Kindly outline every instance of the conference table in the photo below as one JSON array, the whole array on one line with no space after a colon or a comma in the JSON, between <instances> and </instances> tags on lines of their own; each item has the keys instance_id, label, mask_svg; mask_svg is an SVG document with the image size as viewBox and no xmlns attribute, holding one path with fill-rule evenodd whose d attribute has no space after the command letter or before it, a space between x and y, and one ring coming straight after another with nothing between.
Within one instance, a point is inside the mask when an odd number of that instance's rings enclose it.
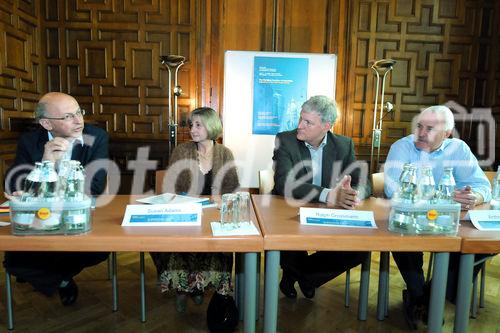
<instances>
[{"instance_id":1,"label":"conference table","mask_svg":"<svg viewBox=\"0 0 500 333\"><path fill-rule=\"evenodd\" d=\"M13 236L9 227L0 227L0 251L85 251L121 252L132 251L141 253L141 320L145 322L145 301L144 252L235 252L244 254L244 298L245 302L244 311L244 332L255 332L256 312L256 299L257 253L262 252L263 240L261 235L249 236L233 236L213 237L210 222L220 220L220 211L216 208L203 208L201 226L178 226L156 227L121 226L126 206L130 204L140 204L135 200L145 196L118 195L114 196L103 195L96 200L96 208L92 214L92 229L89 233L75 236L53 235ZM8 303L8 328L13 327L12 314L12 305ZM259 229L253 208L250 213L255 225ZM0 220L9 222L9 216L3 215ZM113 274L116 282L116 270ZM10 277L6 283L10 284Z\"/></svg>"},{"instance_id":2,"label":"conference table","mask_svg":"<svg viewBox=\"0 0 500 333\"><path fill-rule=\"evenodd\" d=\"M483 231L476 229L470 221L462 219L458 234L461 238L461 253L459 271L459 277L457 287L457 292L454 327L454 332L459 333L468 332L468 327L469 317L471 301L473 269L474 265L474 254L487 254L500 253L500 231ZM489 209L489 204L478 206L476 209ZM492 211L492 213L500 219L500 211Z\"/></svg>"},{"instance_id":3,"label":"conference table","mask_svg":"<svg viewBox=\"0 0 500 333\"><path fill-rule=\"evenodd\" d=\"M279 267L280 251L301 250L330 251L380 251L385 254L381 259L377 312L377 317L382 320L387 306L386 299L388 283L389 251L429 251L435 253L428 323L428 332L441 332L445 301L445 295L449 252L460 252L461 237L441 235L420 235L416 236L402 235L388 231L387 224L390 208L390 201L385 199L371 198L365 200L358 206L357 210L373 211L377 228L344 228L325 226L301 225L299 219L299 207L324 207L324 204L307 204L278 196L268 195L252 195L252 200L264 239L265 261L265 287L264 332L268 333L277 331L278 303ZM362 266L358 318L362 320L366 320L369 282L370 259L368 255L367 261Z\"/></svg>"}]
</instances>

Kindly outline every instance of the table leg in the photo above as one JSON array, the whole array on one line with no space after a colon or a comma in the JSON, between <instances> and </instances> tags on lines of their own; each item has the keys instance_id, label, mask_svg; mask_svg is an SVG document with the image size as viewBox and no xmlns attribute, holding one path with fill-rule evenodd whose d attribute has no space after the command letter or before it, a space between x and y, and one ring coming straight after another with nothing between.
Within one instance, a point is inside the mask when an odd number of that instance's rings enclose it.
<instances>
[{"instance_id":1,"label":"table leg","mask_svg":"<svg viewBox=\"0 0 500 333\"><path fill-rule=\"evenodd\" d=\"M256 316L256 320L259 320L260 315L259 312L260 289L261 267L261 253L259 252L257 253L256 266L256 299L255 306Z\"/></svg>"},{"instance_id":2,"label":"table leg","mask_svg":"<svg viewBox=\"0 0 500 333\"><path fill-rule=\"evenodd\" d=\"M365 260L361 266L361 278L359 294L358 317L358 319L363 321L367 319L368 296L369 286L370 271L371 261L371 252L368 252L367 256Z\"/></svg>"},{"instance_id":3,"label":"table leg","mask_svg":"<svg viewBox=\"0 0 500 333\"><path fill-rule=\"evenodd\" d=\"M474 254L462 254L460 258L459 274L457 292L454 327L454 333L462 333L467 332L468 328L470 306L471 300L472 279L474 262Z\"/></svg>"},{"instance_id":4,"label":"table leg","mask_svg":"<svg viewBox=\"0 0 500 333\"><path fill-rule=\"evenodd\" d=\"M278 302L278 295L280 251L266 251L265 258L265 280L264 303L264 333L272 333L276 332L277 328Z\"/></svg>"},{"instance_id":5,"label":"table leg","mask_svg":"<svg viewBox=\"0 0 500 333\"><path fill-rule=\"evenodd\" d=\"M239 313L239 320L243 320L244 309L245 305L244 298L244 289L245 291L244 282L243 265L244 259L242 253L235 253L235 294L235 300Z\"/></svg>"},{"instance_id":6,"label":"table leg","mask_svg":"<svg viewBox=\"0 0 500 333\"><path fill-rule=\"evenodd\" d=\"M146 322L146 318L145 289L145 269L144 252L140 252L140 292L141 318L141 322Z\"/></svg>"},{"instance_id":7,"label":"table leg","mask_svg":"<svg viewBox=\"0 0 500 333\"><path fill-rule=\"evenodd\" d=\"M377 309L377 319L381 321L385 319L385 314L387 306L386 302L387 300L386 294L389 292L387 288L388 284L387 282L388 278L389 264L389 252L381 252L380 255L379 278L378 288Z\"/></svg>"},{"instance_id":8,"label":"table leg","mask_svg":"<svg viewBox=\"0 0 500 333\"><path fill-rule=\"evenodd\" d=\"M245 286L244 299L245 303L244 312L244 332L246 333L255 332L255 328L256 324L255 320L256 316L256 305L255 307L256 299L256 280L257 274L256 270L257 266L257 253L245 253L244 268L244 275L245 273L244 281Z\"/></svg>"},{"instance_id":9,"label":"table leg","mask_svg":"<svg viewBox=\"0 0 500 333\"><path fill-rule=\"evenodd\" d=\"M118 285L117 278L117 257L116 252L112 252L111 255L110 259L110 263L109 265L111 269L110 272L111 272L112 290L113 303L112 307L112 311L115 312L118 310L118 288L117 283Z\"/></svg>"},{"instance_id":10,"label":"table leg","mask_svg":"<svg viewBox=\"0 0 500 333\"><path fill-rule=\"evenodd\" d=\"M444 312L446 289L448 271L449 261L449 253L446 252L442 253L435 253L434 258L430 300L428 318L428 327L427 332L431 332L433 333L442 331L442 327Z\"/></svg>"},{"instance_id":11,"label":"table leg","mask_svg":"<svg viewBox=\"0 0 500 333\"><path fill-rule=\"evenodd\" d=\"M10 275L6 270L5 274L6 280L6 291L7 305L6 303L7 309L7 329L9 330L13 330L14 326L13 319L12 296L11 283L11 279Z\"/></svg>"}]
</instances>

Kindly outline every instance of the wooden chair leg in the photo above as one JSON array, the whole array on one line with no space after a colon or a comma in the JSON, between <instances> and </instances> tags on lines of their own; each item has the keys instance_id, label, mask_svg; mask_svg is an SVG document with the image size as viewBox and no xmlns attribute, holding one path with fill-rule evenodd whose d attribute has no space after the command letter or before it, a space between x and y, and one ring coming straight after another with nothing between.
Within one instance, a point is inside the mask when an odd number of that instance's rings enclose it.
<instances>
[{"instance_id":1,"label":"wooden chair leg","mask_svg":"<svg viewBox=\"0 0 500 333\"><path fill-rule=\"evenodd\" d=\"M478 305L477 298L477 276L473 281L472 295L471 304L471 318L477 318Z\"/></svg>"},{"instance_id":2,"label":"wooden chair leg","mask_svg":"<svg viewBox=\"0 0 500 333\"><path fill-rule=\"evenodd\" d=\"M426 277L426 282L430 282L430 281L432 274L432 270L434 257L434 253L431 252L430 254L428 266Z\"/></svg>"},{"instance_id":3,"label":"wooden chair leg","mask_svg":"<svg viewBox=\"0 0 500 333\"><path fill-rule=\"evenodd\" d=\"M345 290L345 307L349 307L350 305L350 270L347 270L346 273Z\"/></svg>"},{"instance_id":4,"label":"wooden chair leg","mask_svg":"<svg viewBox=\"0 0 500 333\"><path fill-rule=\"evenodd\" d=\"M481 269L481 280L480 287L479 306L480 308L484 308L485 306L484 296L485 292L485 286L486 268L486 262L483 262Z\"/></svg>"}]
</instances>

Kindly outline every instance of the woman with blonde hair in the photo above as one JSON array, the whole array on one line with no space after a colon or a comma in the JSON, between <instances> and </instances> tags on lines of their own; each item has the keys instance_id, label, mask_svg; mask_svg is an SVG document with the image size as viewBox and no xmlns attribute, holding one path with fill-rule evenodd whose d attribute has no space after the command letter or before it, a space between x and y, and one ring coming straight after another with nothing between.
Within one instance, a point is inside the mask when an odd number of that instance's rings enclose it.
<instances>
[{"instance_id":1,"label":"woman with blonde hair","mask_svg":"<svg viewBox=\"0 0 500 333\"><path fill-rule=\"evenodd\" d=\"M222 124L217 114L213 109L206 107L194 109L190 116L190 133L192 141L181 144L174 149L169 163L166 184L174 187L175 192L179 194L187 193L191 195L215 195L233 192L240 186L232 152L223 145L216 142L222 131ZM196 304L202 304L205 289L210 287L214 288L216 293L225 296L231 292L232 253L150 253L158 270L162 293L171 289L176 291L176 308L178 312L186 312L186 298L190 295ZM168 175L175 175L175 179L170 179Z\"/></svg>"}]
</instances>

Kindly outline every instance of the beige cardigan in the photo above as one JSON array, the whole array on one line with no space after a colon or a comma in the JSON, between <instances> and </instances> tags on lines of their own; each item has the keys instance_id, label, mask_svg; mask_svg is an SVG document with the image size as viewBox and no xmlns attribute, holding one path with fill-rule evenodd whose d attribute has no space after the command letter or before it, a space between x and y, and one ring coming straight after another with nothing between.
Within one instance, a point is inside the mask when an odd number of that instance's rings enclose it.
<instances>
[{"instance_id":1,"label":"beige cardigan","mask_svg":"<svg viewBox=\"0 0 500 333\"><path fill-rule=\"evenodd\" d=\"M176 147L172 153L167 174L168 180L167 186L175 184L175 192L180 193L185 192L194 195L201 194L203 178L198 179L200 174L197 154L196 143L192 142L186 142ZM236 168L234 164L234 158L232 152L222 144L215 143L213 148L212 171L212 194L216 195L233 192L239 188L239 182ZM194 182L192 190L189 188Z\"/></svg>"}]
</instances>

